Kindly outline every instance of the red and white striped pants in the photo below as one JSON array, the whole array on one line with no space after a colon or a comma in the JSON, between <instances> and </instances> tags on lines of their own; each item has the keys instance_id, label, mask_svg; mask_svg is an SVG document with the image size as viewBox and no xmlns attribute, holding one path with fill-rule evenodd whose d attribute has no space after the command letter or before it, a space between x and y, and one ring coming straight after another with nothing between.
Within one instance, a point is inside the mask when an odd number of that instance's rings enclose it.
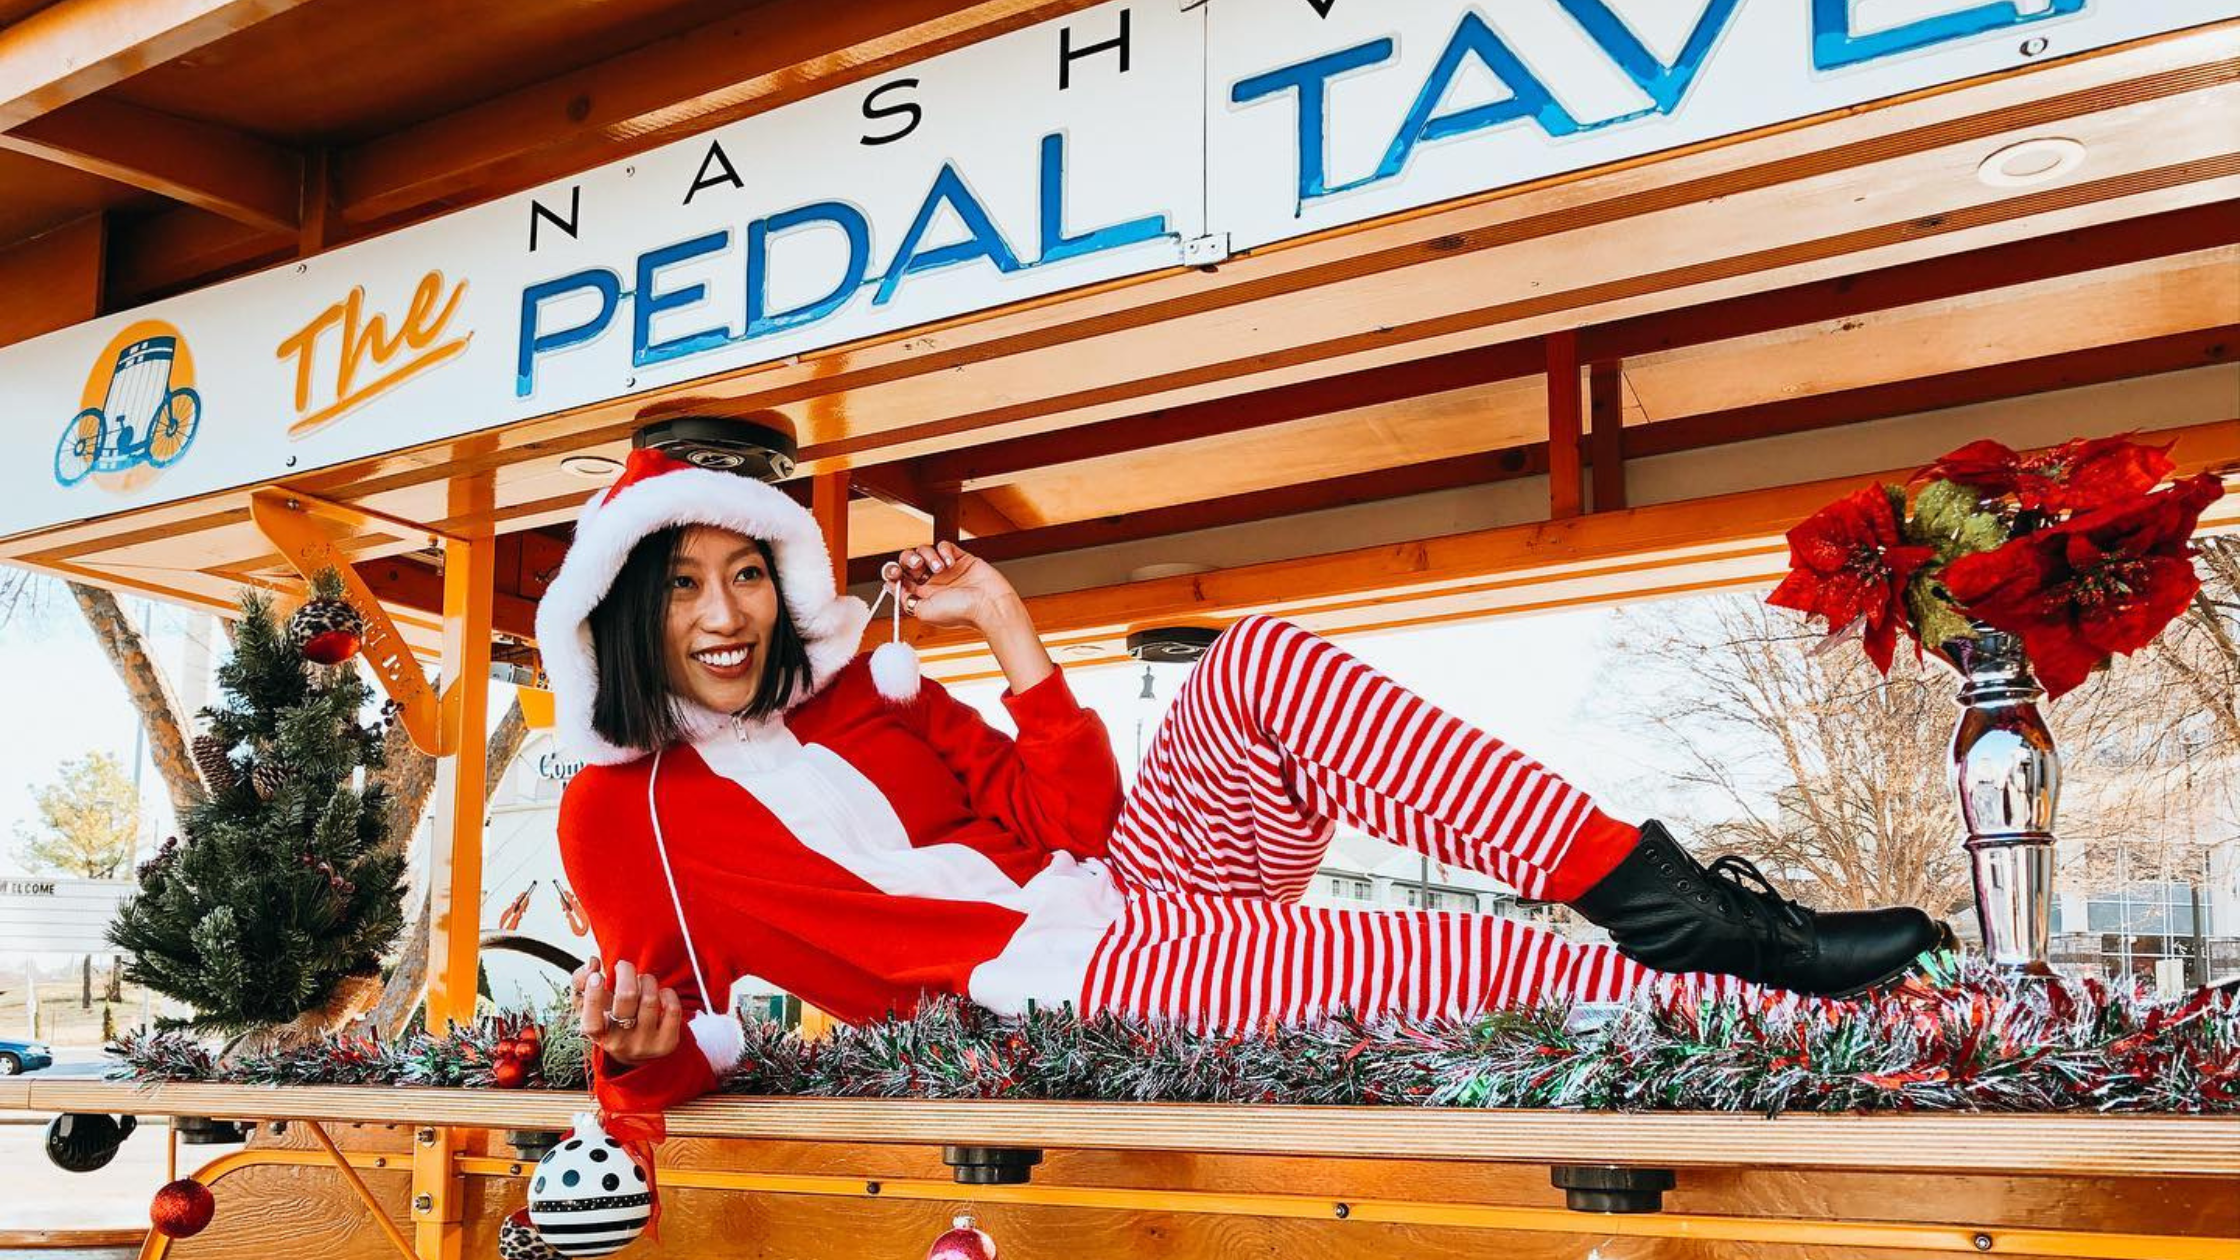
<instances>
[{"instance_id":1,"label":"red and white striped pants","mask_svg":"<svg viewBox=\"0 0 2240 1260\"><path fill-rule=\"evenodd\" d=\"M1331 643L1284 621L1253 615L1225 630L1183 685L1144 758L1112 837L1110 861L1125 893L1127 911L1098 947L1083 985L1085 1006L1226 1028L1307 1021L1346 1010L1358 1015L1458 1016L1555 997L1616 999L1659 976L1606 946L1580 944L1513 920L1472 913L1300 906L1339 820L1447 863L1494 875L1530 898L1567 901L1593 885L1629 852L1638 834L1518 750L1438 709Z\"/></svg>"}]
</instances>

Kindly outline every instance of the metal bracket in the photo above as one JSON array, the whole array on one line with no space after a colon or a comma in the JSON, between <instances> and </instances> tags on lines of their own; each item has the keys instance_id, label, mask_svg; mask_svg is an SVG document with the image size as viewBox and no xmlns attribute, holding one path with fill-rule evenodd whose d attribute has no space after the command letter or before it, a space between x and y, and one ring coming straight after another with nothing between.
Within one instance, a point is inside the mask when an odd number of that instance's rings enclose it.
<instances>
[{"instance_id":1,"label":"metal bracket","mask_svg":"<svg viewBox=\"0 0 2240 1260\"><path fill-rule=\"evenodd\" d=\"M439 697L380 601L358 575L338 543L338 531L376 526L385 530L454 544L466 542L427 527L285 489L264 489L251 494L251 523L308 582L319 570L332 568L340 576L349 600L367 624L363 652L383 690L400 706L399 718L418 749L434 757L457 751L457 705L461 696L457 678Z\"/></svg>"},{"instance_id":2,"label":"metal bracket","mask_svg":"<svg viewBox=\"0 0 2240 1260\"><path fill-rule=\"evenodd\" d=\"M1230 234L1226 232L1218 232L1204 235L1182 242L1182 260L1186 266L1209 268L1233 256Z\"/></svg>"}]
</instances>

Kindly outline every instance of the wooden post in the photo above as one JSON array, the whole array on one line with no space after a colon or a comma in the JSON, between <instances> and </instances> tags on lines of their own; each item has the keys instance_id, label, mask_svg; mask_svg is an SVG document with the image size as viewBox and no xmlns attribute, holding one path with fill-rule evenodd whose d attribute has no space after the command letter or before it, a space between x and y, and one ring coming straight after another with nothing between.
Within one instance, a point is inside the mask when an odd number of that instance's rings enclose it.
<instances>
[{"instance_id":1,"label":"wooden post","mask_svg":"<svg viewBox=\"0 0 2240 1260\"><path fill-rule=\"evenodd\" d=\"M1599 512L1623 509L1626 505L1626 492L1623 443L1622 366L1619 361L1597 361L1589 369L1593 510Z\"/></svg>"},{"instance_id":2,"label":"wooden post","mask_svg":"<svg viewBox=\"0 0 2240 1260\"><path fill-rule=\"evenodd\" d=\"M844 469L835 472L814 474L811 485L811 511L826 542L833 568L836 591L845 591L847 583L848 549L848 511L851 492L851 473ZM798 1032L805 1038L818 1038L828 1032L835 1022L830 1015L803 1001ZM711 1003L718 1000L717 995L707 995Z\"/></svg>"},{"instance_id":3,"label":"wooden post","mask_svg":"<svg viewBox=\"0 0 2240 1260\"><path fill-rule=\"evenodd\" d=\"M298 236L298 257L309 257L325 251L329 247L334 220L334 183L331 170L331 151L322 145L309 150L304 157Z\"/></svg>"},{"instance_id":4,"label":"wooden post","mask_svg":"<svg viewBox=\"0 0 2240 1260\"><path fill-rule=\"evenodd\" d=\"M832 563L836 590L845 590L847 583L848 535L848 513L851 483L851 474L844 469L835 472L814 474L811 484L811 510L826 543Z\"/></svg>"},{"instance_id":5,"label":"wooden post","mask_svg":"<svg viewBox=\"0 0 2240 1260\"><path fill-rule=\"evenodd\" d=\"M425 1020L431 1033L442 1034L451 1022L471 1023L477 997L489 686L496 555L490 520L495 481L485 472L453 481L452 516L469 520L472 533L447 538L444 544L444 733L449 755L439 758L435 794L436 835L430 862L430 967ZM459 1260L462 1248L465 1187L454 1163L466 1130L429 1128L417 1133L413 1150L412 1212L417 1253L426 1260Z\"/></svg>"},{"instance_id":6,"label":"wooden post","mask_svg":"<svg viewBox=\"0 0 2240 1260\"><path fill-rule=\"evenodd\" d=\"M952 491L938 494L933 497L931 507L933 538L936 543L946 541L954 543L960 540L960 518L962 499L961 493Z\"/></svg>"},{"instance_id":7,"label":"wooden post","mask_svg":"<svg viewBox=\"0 0 2240 1260\"><path fill-rule=\"evenodd\" d=\"M1568 519L1582 514L1581 451L1582 404L1577 330L1564 329L1545 337L1548 411L1548 462L1550 481L1550 519Z\"/></svg>"}]
</instances>

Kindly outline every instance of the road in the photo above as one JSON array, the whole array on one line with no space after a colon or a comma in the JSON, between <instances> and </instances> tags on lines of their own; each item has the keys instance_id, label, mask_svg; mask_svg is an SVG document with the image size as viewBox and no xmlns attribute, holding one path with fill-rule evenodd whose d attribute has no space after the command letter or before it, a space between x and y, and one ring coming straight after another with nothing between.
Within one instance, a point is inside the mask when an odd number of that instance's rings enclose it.
<instances>
[{"instance_id":1,"label":"road","mask_svg":"<svg viewBox=\"0 0 2240 1260\"><path fill-rule=\"evenodd\" d=\"M165 1179L165 1121L151 1117L129 1136L110 1164L91 1174L72 1174L53 1165L44 1151L46 1128L52 1116L0 1111L0 1170L6 1170L6 1191L0 1194L0 1233L22 1230L146 1228L149 1201ZM30 1079L99 1078L109 1065L96 1047L56 1047L56 1066L27 1074ZM183 1173L237 1147L182 1148L180 1162Z\"/></svg>"}]
</instances>

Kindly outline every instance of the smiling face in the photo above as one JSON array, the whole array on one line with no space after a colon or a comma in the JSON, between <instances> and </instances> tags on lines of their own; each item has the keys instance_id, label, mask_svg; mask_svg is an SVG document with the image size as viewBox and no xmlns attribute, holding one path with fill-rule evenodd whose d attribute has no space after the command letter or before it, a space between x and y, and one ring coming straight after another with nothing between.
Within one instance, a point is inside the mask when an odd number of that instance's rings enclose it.
<instances>
[{"instance_id":1,"label":"smiling face","mask_svg":"<svg viewBox=\"0 0 2240 1260\"><path fill-rule=\"evenodd\" d=\"M762 547L753 539L721 528L697 526L686 529L676 548L669 569L662 655L670 692L719 713L736 713L756 699L779 611L778 590Z\"/></svg>"}]
</instances>

